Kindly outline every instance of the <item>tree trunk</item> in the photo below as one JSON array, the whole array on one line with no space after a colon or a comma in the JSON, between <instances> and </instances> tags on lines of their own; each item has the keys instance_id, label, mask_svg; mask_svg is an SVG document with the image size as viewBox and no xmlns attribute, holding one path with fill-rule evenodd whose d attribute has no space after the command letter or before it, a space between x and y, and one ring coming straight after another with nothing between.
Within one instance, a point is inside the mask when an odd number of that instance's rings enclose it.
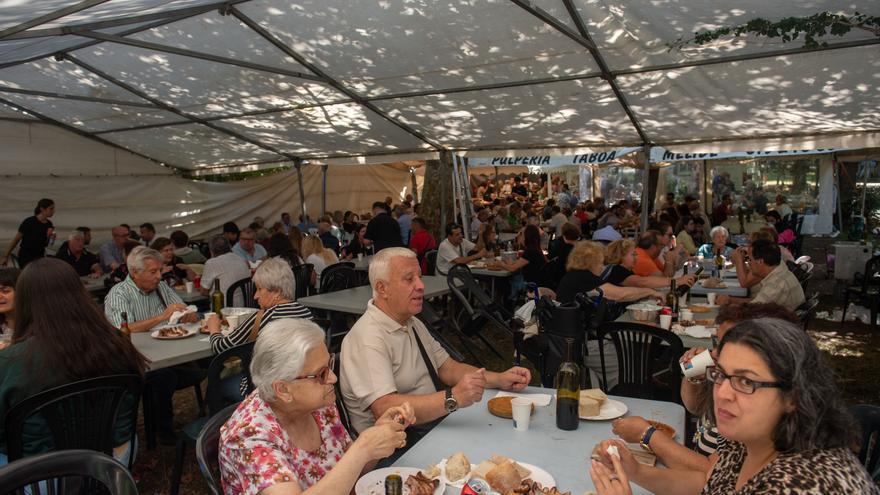
<instances>
[{"instance_id":1,"label":"tree trunk","mask_svg":"<svg viewBox=\"0 0 880 495\"><path fill-rule=\"evenodd\" d=\"M443 234L446 224L452 220L453 216L452 154L441 150L440 160L426 160L425 174L419 215L428 223L428 228L439 242L446 236ZM441 218L441 213L446 216Z\"/></svg>"}]
</instances>

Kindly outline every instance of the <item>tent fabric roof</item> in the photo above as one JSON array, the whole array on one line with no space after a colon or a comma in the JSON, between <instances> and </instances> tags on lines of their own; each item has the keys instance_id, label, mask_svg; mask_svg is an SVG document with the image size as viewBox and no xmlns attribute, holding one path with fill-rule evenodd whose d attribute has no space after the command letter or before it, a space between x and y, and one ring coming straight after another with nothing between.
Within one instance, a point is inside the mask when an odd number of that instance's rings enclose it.
<instances>
[{"instance_id":1,"label":"tent fabric roof","mask_svg":"<svg viewBox=\"0 0 880 495\"><path fill-rule=\"evenodd\" d=\"M822 12L872 12L874 0L775 2L744 0L734 6L723 0L663 0L654 2L582 0L370 0L366 1L332 0L290 2L281 0L46 0L17 3L0 11L0 118L35 116L90 135L171 166L195 172L272 167L301 160L371 162L433 156L441 149L471 150L637 146L648 143L669 147L736 147L735 142L797 144L799 140L871 145L880 133L880 57L880 38L861 29L828 41L830 46L821 51L804 51L801 39L788 43L751 37L670 51L665 44L699 30L741 23L756 17L776 19Z\"/></svg>"}]
</instances>

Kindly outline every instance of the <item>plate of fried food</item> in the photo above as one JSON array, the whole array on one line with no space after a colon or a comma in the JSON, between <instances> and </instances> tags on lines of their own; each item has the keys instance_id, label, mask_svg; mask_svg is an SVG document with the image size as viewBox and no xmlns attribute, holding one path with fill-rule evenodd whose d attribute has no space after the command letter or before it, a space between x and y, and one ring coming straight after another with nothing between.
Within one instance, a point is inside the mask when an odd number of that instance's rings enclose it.
<instances>
[{"instance_id":1,"label":"plate of fried food","mask_svg":"<svg viewBox=\"0 0 880 495\"><path fill-rule=\"evenodd\" d=\"M712 277L705 279L700 282L703 287L709 289L722 289L727 288L727 284L723 282L723 280L719 278L715 277Z\"/></svg>"},{"instance_id":2,"label":"plate of fried food","mask_svg":"<svg viewBox=\"0 0 880 495\"><path fill-rule=\"evenodd\" d=\"M534 494L539 495L563 495L555 489L555 479L546 471L536 466L518 461L496 454L477 465L471 464L464 452L459 452L429 468L436 468L442 483L459 489L472 477L479 477L486 481L494 491L504 494L516 493L518 495Z\"/></svg>"},{"instance_id":3,"label":"plate of fried food","mask_svg":"<svg viewBox=\"0 0 880 495\"><path fill-rule=\"evenodd\" d=\"M403 484L402 495L442 495L446 487L437 476L431 477L424 471L417 468L405 467L389 467L372 471L365 474L356 482L355 489L355 495L385 495L385 480L388 475L397 474L402 478Z\"/></svg>"},{"instance_id":4,"label":"plate of fried food","mask_svg":"<svg viewBox=\"0 0 880 495\"><path fill-rule=\"evenodd\" d=\"M151 334L151 337L161 340L175 340L189 337L198 333L199 329L199 323L191 323L189 324L176 324L172 325L168 324L157 327Z\"/></svg>"}]
</instances>

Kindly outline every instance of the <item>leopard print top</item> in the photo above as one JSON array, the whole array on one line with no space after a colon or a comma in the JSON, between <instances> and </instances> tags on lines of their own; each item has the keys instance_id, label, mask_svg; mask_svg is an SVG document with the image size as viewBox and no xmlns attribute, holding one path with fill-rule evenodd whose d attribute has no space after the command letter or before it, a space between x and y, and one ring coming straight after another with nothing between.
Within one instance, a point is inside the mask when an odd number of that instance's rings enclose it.
<instances>
[{"instance_id":1,"label":"leopard print top","mask_svg":"<svg viewBox=\"0 0 880 495\"><path fill-rule=\"evenodd\" d=\"M743 444L727 440L717 450L718 460L711 472L708 482L700 495L808 495L855 494L880 495L880 488L871 481L863 467L850 451L839 448L788 454L781 454L749 481L738 492L735 488L737 478L745 458L746 450Z\"/></svg>"}]
</instances>

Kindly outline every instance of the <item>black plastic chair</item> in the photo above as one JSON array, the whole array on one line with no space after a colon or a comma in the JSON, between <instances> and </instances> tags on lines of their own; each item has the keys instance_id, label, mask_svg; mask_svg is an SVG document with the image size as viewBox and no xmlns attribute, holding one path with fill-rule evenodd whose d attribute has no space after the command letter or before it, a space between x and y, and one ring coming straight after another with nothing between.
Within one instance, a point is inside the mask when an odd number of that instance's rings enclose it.
<instances>
[{"instance_id":1,"label":"black plastic chair","mask_svg":"<svg viewBox=\"0 0 880 495\"><path fill-rule=\"evenodd\" d=\"M311 277L314 270L314 264L305 263L291 268L295 278L295 295L297 300L303 297L307 297L309 295L311 284Z\"/></svg>"},{"instance_id":2,"label":"black plastic chair","mask_svg":"<svg viewBox=\"0 0 880 495\"><path fill-rule=\"evenodd\" d=\"M854 278L855 283L847 288L845 292L843 311L841 322L845 321L845 316L847 308L851 298L856 302L864 303L869 306L872 327L876 326L878 310L880 307L880 255L870 258L866 263L864 272L856 274Z\"/></svg>"},{"instance_id":3,"label":"black plastic chair","mask_svg":"<svg viewBox=\"0 0 880 495\"><path fill-rule=\"evenodd\" d=\"M320 293L323 294L348 289L359 285L360 279L358 274L354 268L354 263L350 262L340 262L328 266L322 271L320 281Z\"/></svg>"},{"instance_id":4,"label":"black plastic chair","mask_svg":"<svg viewBox=\"0 0 880 495\"><path fill-rule=\"evenodd\" d=\"M206 242L189 240L188 247L197 251L203 255L207 259L211 258L209 245Z\"/></svg>"},{"instance_id":5,"label":"black plastic chair","mask_svg":"<svg viewBox=\"0 0 880 495\"><path fill-rule=\"evenodd\" d=\"M78 494L138 495L137 487L128 469L110 456L90 450L76 449L45 453L14 461L0 469L0 490L4 493L29 493Z\"/></svg>"},{"instance_id":6,"label":"black plastic chair","mask_svg":"<svg viewBox=\"0 0 880 495\"><path fill-rule=\"evenodd\" d=\"M795 313L799 319L804 330L806 331L810 320L812 319L815 314L819 301L819 294L817 293L808 299L800 306L795 311Z\"/></svg>"},{"instance_id":7,"label":"black plastic chair","mask_svg":"<svg viewBox=\"0 0 880 495\"><path fill-rule=\"evenodd\" d=\"M130 432L127 436L133 449L136 432L138 407L143 385L143 377L133 374L98 377L71 383L49 389L29 397L11 407L5 417L7 451L9 462L43 452L36 451L25 438L25 434L32 437L35 428L39 428L40 433L49 436L52 450L76 449L89 449L112 456L113 450L117 445L115 437L115 426L120 418L128 418L130 422ZM40 427L40 420L47 424L44 432ZM129 403L123 402L128 397Z\"/></svg>"},{"instance_id":8,"label":"black plastic chair","mask_svg":"<svg viewBox=\"0 0 880 495\"><path fill-rule=\"evenodd\" d=\"M206 421L199 433L195 443L196 458L203 477L212 495L223 495L222 486L220 480L218 455L219 451L220 429L227 422L238 406L236 403L221 410Z\"/></svg>"},{"instance_id":9,"label":"black plastic chair","mask_svg":"<svg viewBox=\"0 0 880 495\"><path fill-rule=\"evenodd\" d=\"M609 322L599 328L599 345L603 384L608 384L605 360L605 345L606 339L613 343L617 356L619 368L618 384L606 393L622 396L680 403L680 372L678 361L683 352L682 340L672 332L652 326L630 322ZM666 376L668 383L659 382L660 376Z\"/></svg>"},{"instance_id":10,"label":"black plastic chair","mask_svg":"<svg viewBox=\"0 0 880 495\"><path fill-rule=\"evenodd\" d=\"M432 276L436 275L436 267L438 252L437 250L430 250L425 253L426 265L427 271L426 275Z\"/></svg>"},{"instance_id":11,"label":"black plastic chair","mask_svg":"<svg viewBox=\"0 0 880 495\"><path fill-rule=\"evenodd\" d=\"M541 269L538 281L538 287L545 287L555 291L561 278L560 273L564 274L564 266L560 271L560 260L558 257L554 257L547 262Z\"/></svg>"},{"instance_id":12,"label":"black plastic chair","mask_svg":"<svg viewBox=\"0 0 880 495\"><path fill-rule=\"evenodd\" d=\"M234 296L236 291L240 291L243 297L243 303L245 307L256 308L260 308L254 298L256 287L251 277L247 277L232 284L226 291L226 307L233 307L237 305L234 302Z\"/></svg>"},{"instance_id":13,"label":"black plastic chair","mask_svg":"<svg viewBox=\"0 0 880 495\"><path fill-rule=\"evenodd\" d=\"M446 319L442 318L429 302L425 301L422 307L422 311L416 316L426 327L432 335L444 348L450 356L457 361L461 362L465 362L465 357L445 338L444 333L451 328Z\"/></svg>"},{"instance_id":14,"label":"black plastic chair","mask_svg":"<svg viewBox=\"0 0 880 495\"><path fill-rule=\"evenodd\" d=\"M875 477L880 471L880 406L862 404L851 407L850 410L860 427L861 434L860 441L859 459L866 468L867 472L872 473ZM876 476L873 480L877 481Z\"/></svg>"},{"instance_id":15,"label":"black plastic chair","mask_svg":"<svg viewBox=\"0 0 880 495\"><path fill-rule=\"evenodd\" d=\"M337 378L337 380L334 384L335 396L335 403L340 417L340 421L343 425L351 438L356 439L358 435L351 423L350 416L345 406L342 393L340 367L341 359L338 358L334 360L333 371Z\"/></svg>"},{"instance_id":16,"label":"black plastic chair","mask_svg":"<svg viewBox=\"0 0 880 495\"><path fill-rule=\"evenodd\" d=\"M247 382L246 393L250 393L254 389L250 374L250 362L252 357L254 342L249 342L227 349L216 356L210 363L207 373L207 387L206 400L209 412L209 417L201 417L185 426L177 443L175 461L171 479L171 493L177 495L183 467L184 459L188 445L195 445L198 437L204 426L210 419L228 405L222 394L221 387L221 374L227 361L236 358L240 360L243 373Z\"/></svg>"},{"instance_id":17,"label":"black plastic chair","mask_svg":"<svg viewBox=\"0 0 880 495\"><path fill-rule=\"evenodd\" d=\"M456 321L460 333L469 338L478 338L490 350L500 358L504 359L500 352L482 333L487 323L492 323L502 329L506 330L516 337L516 324L513 320L513 315L500 305L496 304L475 279L467 265L457 264L450 269L447 278L449 288L462 307ZM519 352L515 351L514 361L519 362ZM477 355L469 347L468 352Z\"/></svg>"}]
</instances>

